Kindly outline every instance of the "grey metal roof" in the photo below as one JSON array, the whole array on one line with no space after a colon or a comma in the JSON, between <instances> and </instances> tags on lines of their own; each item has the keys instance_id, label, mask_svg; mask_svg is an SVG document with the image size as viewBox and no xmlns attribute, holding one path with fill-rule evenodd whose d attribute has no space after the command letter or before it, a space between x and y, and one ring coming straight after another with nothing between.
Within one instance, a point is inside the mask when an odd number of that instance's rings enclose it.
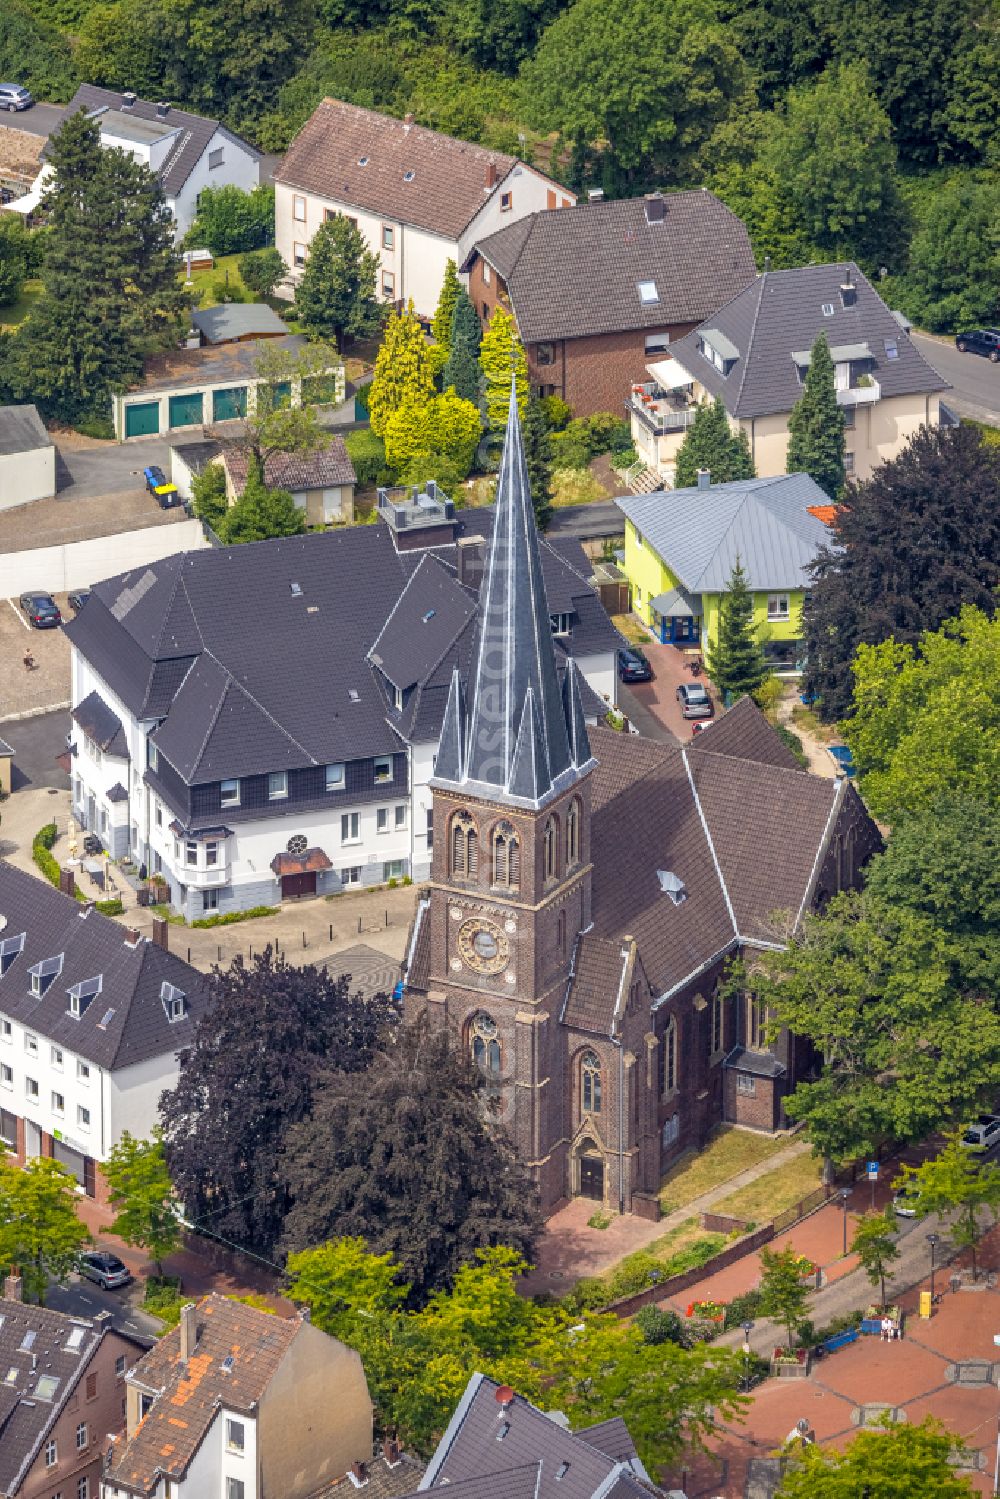
<instances>
[{"instance_id":1,"label":"grey metal roof","mask_svg":"<svg viewBox=\"0 0 1000 1499\"><path fill-rule=\"evenodd\" d=\"M192 1043L196 1022L206 1006L205 978L175 955L142 938L134 948L126 943L126 928L4 861L0 861L0 913L6 920L3 932L10 937L25 932L24 947L0 978L0 1012L101 1067L116 1069L177 1052ZM28 973L32 965L63 954L62 971L40 998L31 995ZM69 1013L66 990L101 974L103 980L100 993L79 1018ZM170 1023L161 1000L161 985L166 980L187 995L188 1007L186 1017Z\"/></svg>"},{"instance_id":2,"label":"grey metal roof","mask_svg":"<svg viewBox=\"0 0 1000 1499\"><path fill-rule=\"evenodd\" d=\"M54 446L53 441L46 430L35 405L0 405L0 453L5 456Z\"/></svg>"},{"instance_id":3,"label":"grey metal roof","mask_svg":"<svg viewBox=\"0 0 1000 1499\"><path fill-rule=\"evenodd\" d=\"M807 583L806 570L830 536L828 529L807 507L829 505L828 498L807 474L795 474L771 478L735 481L725 484L619 497L615 503L678 578L683 588L695 593L724 591L738 556L747 574L750 587L756 590L803 588Z\"/></svg>"},{"instance_id":4,"label":"grey metal roof","mask_svg":"<svg viewBox=\"0 0 1000 1499\"><path fill-rule=\"evenodd\" d=\"M199 161L206 147L220 125L219 121L190 113L172 106L162 121L157 117L157 103L137 98L131 107L124 110L125 117L138 121L148 121L180 129L179 139L158 174L165 196L174 196L179 192ZM123 93L85 84L79 88L67 107L64 118L82 108L91 113L96 109L123 112ZM253 158L260 160L261 152L227 129L225 134Z\"/></svg>"},{"instance_id":5,"label":"grey metal roof","mask_svg":"<svg viewBox=\"0 0 1000 1499\"><path fill-rule=\"evenodd\" d=\"M191 315L191 323L211 345L254 336L266 337L288 335L290 330L275 311L265 303L229 303L196 310Z\"/></svg>"},{"instance_id":6,"label":"grey metal roof","mask_svg":"<svg viewBox=\"0 0 1000 1499\"><path fill-rule=\"evenodd\" d=\"M742 418L789 412L801 394L801 382L794 356L797 351L810 350L821 331L831 344L843 348L866 345L872 356L871 374L879 381L883 398L907 394L928 394L950 388L947 382L932 368L856 264L840 262L764 273L711 316L710 327L696 330L671 345L671 354L714 396L720 396L730 416ZM698 348L701 332L721 334L736 351L735 362L725 377ZM848 271L856 289L854 304L844 307L839 292ZM886 342L896 347L897 358L887 358ZM824 305L833 310L824 316Z\"/></svg>"},{"instance_id":7,"label":"grey metal roof","mask_svg":"<svg viewBox=\"0 0 1000 1499\"><path fill-rule=\"evenodd\" d=\"M522 338L528 342L566 338L703 320L754 277L755 267L748 234L741 220L710 192L699 190L665 194L663 219L648 223L644 199L619 199L539 212L478 241L474 248L506 281ZM637 288L642 281L655 282L657 300L643 303Z\"/></svg>"},{"instance_id":8,"label":"grey metal roof","mask_svg":"<svg viewBox=\"0 0 1000 1499\"><path fill-rule=\"evenodd\" d=\"M491 788L495 793L536 805L569 782L590 760L585 728L578 734L574 751L556 672L549 603L544 586L536 525L522 441L516 395L512 383L493 529L479 600L480 632L468 714L464 710L462 686L455 671L446 710L436 773L443 782Z\"/></svg>"},{"instance_id":9,"label":"grey metal roof","mask_svg":"<svg viewBox=\"0 0 1000 1499\"><path fill-rule=\"evenodd\" d=\"M683 589L672 589L655 597L651 602L651 608L662 617L693 617L702 615L702 607L700 595L692 594Z\"/></svg>"}]
</instances>

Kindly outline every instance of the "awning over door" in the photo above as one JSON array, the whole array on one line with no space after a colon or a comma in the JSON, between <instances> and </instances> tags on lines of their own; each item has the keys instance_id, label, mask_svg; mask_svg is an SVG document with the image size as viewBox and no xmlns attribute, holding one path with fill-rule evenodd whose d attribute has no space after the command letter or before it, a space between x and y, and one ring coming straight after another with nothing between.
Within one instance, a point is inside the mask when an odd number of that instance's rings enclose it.
<instances>
[{"instance_id":1,"label":"awning over door","mask_svg":"<svg viewBox=\"0 0 1000 1499\"><path fill-rule=\"evenodd\" d=\"M279 853L271 862L270 866L274 874L280 879L293 874L317 873L333 868L331 861L322 849L315 847L306 850L300 854L293 854L286 852Z\"/></svg>"},{"instance_id":2,"label":"awning over door","mask_svg":"<svg viewBox=\"0 0 1000 1499\"><path fill-rule=\"evenodd\" d=\"M674 358L670 358L646 365L646 370L662 389L671 390L693 384L693 378L678 360Z\"/></svg>"},{"instance_id":3,"label":"awning over door","mask_svg":"<svg viewBox=\"0 0 1000 1499\"><path fill-rule=\"evenodd\" d=\"M651 607L657 614L664 618L691 617L701 617L702 607L700 595L691 594L682 589L674 589L661 594L652 600Z\"/></svg>"}]
</instances>

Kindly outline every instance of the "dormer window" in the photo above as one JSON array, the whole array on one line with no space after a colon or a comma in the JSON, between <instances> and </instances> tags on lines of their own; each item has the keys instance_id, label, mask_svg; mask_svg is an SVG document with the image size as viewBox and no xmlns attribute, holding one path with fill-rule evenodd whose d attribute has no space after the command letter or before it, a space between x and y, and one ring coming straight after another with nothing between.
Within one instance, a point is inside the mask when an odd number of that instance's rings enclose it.
<instances>
[{"instance_id":1,"label":"dormer window","mask_svg":"<svg viewBox=\"0 0 1000 1499\"><path fill-rule=\"evenodd\" d=\"M225 779L220 784L220 803L223 808L239 806L240 802L240 784L238 779Z\"/></svg>"},{"instance_id":2,"label":"dormer window","mask_svg":"<svg viewBox=\"0 0 1000 1499\"><path fill-rule=\"evenodd\" d=\"M393 766L392 757L375 757L374 764L374 780L376 784L383 784L391 781L393 777Z\"/></svg>"},{"instance_id":3,"label":"dormer window","mask_svg":"<svg viewBox=\"0 0 1000 1499\"><path fill-rule=\"evenodd\" d=\"M184 1018L187 1013L186 994L168 981L164 981L161 985L161 999L168 1022L174 1023Z\"/></svg>"},{"instance_id":4,"label":"dormer window","mask_svg":"<svg viewBox=\"0 0 1000 1499\"><path fill-rule=\"evenodd\" d=\"M4 975L15 960L22 952L25 940L25 932L20 934L0 940L0 978Z\"/></svg>"},{"instance_id":5,"label":"dormer window","mask_svg":"<svg viewBox=\"0 0 1000 1499\"><path fill-rule=\"evenodd\" d=\"M101 992L103 981L103 975L99 975L74 985L69 989L69 1013L76 1018L81 1018L95 998Z\"/></svg>"},{"instance_id":6,"label":"dormer window","mask_svg":"<svg viewBox=\"0 0 1000 1499\"><path fill-rule=\"evenodd\" d=\"M550 624L553 635L558 636L566 636L570 634L571 614L567 613L558 613L550 615Z\"/></svg>"},{"instance_id":7,"label":"dormer window","mask_svg":"<svg viewBox=\"0 0 1000 1499\"><path fill-rule=\"evenodd\" d=\"M34 965L29 969L31 994L37 998L42 997L55 979L61 973L63 965L63 954L56 957L48 959Z\"/></svg>"},{"instance_id":8,"label":"dormer window","mask_svg":"<svg viewBox=\"0 0 1000 1499\"><path fill-rule=\"evenodd\" d=\"M680 905L687 897L687 892L684 883L677 875L670 871L658 870L657 875L661 891L668 894L674 905Z\"/></svg>"}]
</instances>

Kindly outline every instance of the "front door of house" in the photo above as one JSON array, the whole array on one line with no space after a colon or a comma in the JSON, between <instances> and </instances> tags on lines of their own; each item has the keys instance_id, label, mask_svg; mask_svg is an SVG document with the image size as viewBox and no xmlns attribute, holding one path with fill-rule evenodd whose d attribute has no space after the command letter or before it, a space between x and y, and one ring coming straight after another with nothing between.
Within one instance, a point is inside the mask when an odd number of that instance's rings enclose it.
<instances>
[{"instance_id":1,"label":"front door of house","mask_svg":"<svg viewBox=\"0 0 1000 1499\"><path fill-rule=\"evenodd\" d=\"M580 1193L582 1197L601 1202L604 1198L604 1163L602 1158L585 1156L580 1158Z\"/></svg>"},{"instance_id":2,"label":"front door of house","mask_svg":"<svg viewBox=\"0 0 1000 1499\"><path fill-rule=\"evenodd\" d=\"M317 877L315 871L305 873L294 873L283 876L281 882L281 894L283 900L311 896L316 896Z\"/></svg>"}]
</instances>

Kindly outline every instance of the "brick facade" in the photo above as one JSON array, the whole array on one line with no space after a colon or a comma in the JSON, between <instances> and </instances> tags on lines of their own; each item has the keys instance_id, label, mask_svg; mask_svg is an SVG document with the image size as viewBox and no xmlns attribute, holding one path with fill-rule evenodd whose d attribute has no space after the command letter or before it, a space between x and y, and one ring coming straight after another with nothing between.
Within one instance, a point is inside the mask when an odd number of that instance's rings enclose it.
<instances>
[{"instance_id":1,"label":"brick facade","mask_svg":"<svg viewBox=\"0 0 1000 1499\"><path fill-rule=\"evenodd\" d=\"M633 383L649 380L646 364L664 355L646 351L647 328L556 341L550 345L530 344L526 346L531 389L556 394L572 407L574 416L582 417L606 410L620 416ZM469 295L485 327L498 305L509 313L512 309L508 290L501 277L491 268L489 284L484 280L484 260L478 255L469 273ZM665 326L671 343L689 333L696 324L689 322ZM551 352L551 362L541 363L539 356L547 357L546 351Z\"/></svg>"}]
</instances>

